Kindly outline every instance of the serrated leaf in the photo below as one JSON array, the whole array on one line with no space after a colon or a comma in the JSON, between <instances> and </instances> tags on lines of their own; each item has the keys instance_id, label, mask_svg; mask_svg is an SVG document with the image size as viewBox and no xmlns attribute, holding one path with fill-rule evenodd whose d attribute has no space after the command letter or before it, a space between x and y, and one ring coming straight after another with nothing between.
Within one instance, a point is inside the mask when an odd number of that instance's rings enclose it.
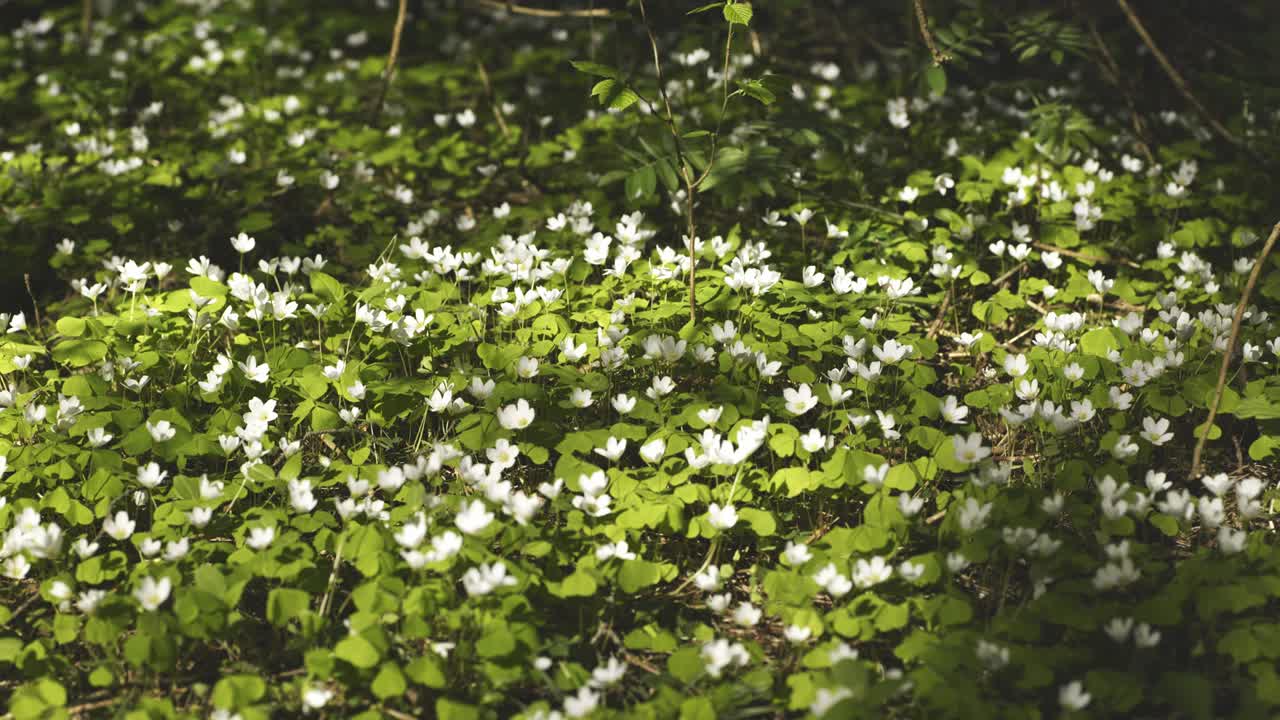
<instances>
[{"instance_id":1,"label":"serrated leaf","mask_svg":"<svg viewBox=\"0 0 1280 720\"><path fill-rule=\"evenodd\" d=\"M573 67L580 72L591 75L599 76L607 78L617 79L621 77L621 73L616 69L608 65L592 61L576 60L569 61Z\"/></svg>"},{"instance_id":2,"label":"serrated leaf","mask_svg":"<svg viewBox=\"0 0 1280 720\"><path fill-rule=\"evenodd\" d=\"M765 105L773 104L776 100L776 94L765 86L763 82L759 80L739 80L738 85L742 92Z\"/></svg>"},{"instance_id":3,"label":"serrated leaf","mask_svg":"<svg viewBox=\"0 0 1280 720\"><path fill-rule=\"evenodd\" d=\"M611 110L622 110L630 106L639 100L639 95L619 81L612 79L607 79L596 83L591 92L591 96L597 97L601 105L607 107Z\"/></svg>"},{"instance_id":4,"label":"serrated leaf","mask_svg":"<svg viewBox=\"0 0 1280 720\"><path fill-rule=\"evenodd\" d=\"M731 2L724 6L723 14L725 19L732 24L740 24L745 26L749 24L753 16L753 8L749 3L739 2Z\"/></svg>"}]
</instances>

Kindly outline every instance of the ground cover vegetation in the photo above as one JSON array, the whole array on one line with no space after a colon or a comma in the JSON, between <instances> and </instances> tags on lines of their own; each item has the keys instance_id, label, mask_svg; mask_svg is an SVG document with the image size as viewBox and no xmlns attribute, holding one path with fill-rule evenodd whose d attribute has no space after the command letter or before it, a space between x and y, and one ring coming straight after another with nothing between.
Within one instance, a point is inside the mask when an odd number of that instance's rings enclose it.
<instances>
[{"instance_id":1,"label":"ground cover vegetation","mask_svg":"<svg viewBox=\"0 0 1280 720\"><path fill-rule=\"evenodd\" d=\"M10 3L22 19L0 37L0 245L8 274L0 346L0 689L9 717L713 718L786 717L1273 717L1280 709L1280 563L1275 536L1280 399L1275 181L1277 9L1266 4L1112 3L715 2L317 2L190 0L179 2Z\"/></svg>"}]
</instances>

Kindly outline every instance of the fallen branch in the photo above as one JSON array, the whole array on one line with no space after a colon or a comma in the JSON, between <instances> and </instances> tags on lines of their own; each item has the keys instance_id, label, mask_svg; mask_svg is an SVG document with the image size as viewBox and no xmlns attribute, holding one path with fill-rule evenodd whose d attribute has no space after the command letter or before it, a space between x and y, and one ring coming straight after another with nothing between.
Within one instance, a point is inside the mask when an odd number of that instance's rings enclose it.
<instances>
[{"instance_id":1,"label":"fallen branch","mask_svg":"<svg viewBox=\"0 0 1280 720\"><path fill-rule=\"evenodd\" d=\"M1051 251L1069 257L1090 262L1105 263L1114 263L1126 266L1132 268L1141 268L1140 264L1129 259L1125 258L1111 258L1084 253L1057 246L1039 242L1034 242L1033 247L1045 251Z\"/></svg>"},{"instance_id":2,"label":"fallen branch","mask_svg":"<svg viewBox=\"0 0 1280 720\"><path fill-rule=\"evenodd\" d=\"M122 699L118 696L113 696L105 699L71 706L66 708L67 714L73 717L78 717L95 710L113 706Z\"/></svg>"},{"instance_id":3,"label":"fallen branch","mask_svg":"<svg viewBox=\"0 0 1280 720\"><path fill-rule=\"evenodd\" d=\"M1130 23L1145 45L1153 54L1169 78L1184 97L1219 135L1234 145L1241 146L1241 141L1237 138L1215 118L1195 95L1186 81L1156 44L1140 19L1126 0L1116 0Z\"/></svg>"},{"instance_id":4,"label":"fallen branch","mask_svg":"<svg viewBox=\"0 0 1280 720\"><path fill-rule=\"evenodd\" d=\"M1280 221L1273 228L1251 271L1234 314L1231 330L1220 367L1219 375L1213 399L1210 405L1208 417L1204 426L1204 432L1200 434L1194 449L1190 477L1195 480L1200 474L1202 453L1217 414L1224 392L1231 360L1249 298L1270 253L1280 233Z\"/></svg>"},{"instance_id":5,"label":"fallen branch","mask_svg":"<svg viewBox=\"0 0 1280 720\"><path fill-rule=\"evenodd\" d=\"M609 17L613 13L607 8L598 8L574 10L551 10L524 6L498 0L473 0L476 4L494 9L501 9L513 14L549 18L555 18L572 17L576 18Z\"/></svg>"}]
</instances>

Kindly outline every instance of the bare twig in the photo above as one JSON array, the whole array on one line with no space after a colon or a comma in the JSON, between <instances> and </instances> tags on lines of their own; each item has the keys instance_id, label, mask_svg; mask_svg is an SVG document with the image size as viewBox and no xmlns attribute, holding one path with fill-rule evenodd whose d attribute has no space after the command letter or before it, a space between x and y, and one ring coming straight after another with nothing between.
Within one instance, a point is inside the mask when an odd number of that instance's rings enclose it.
<instances>
[{"instance_id":1,"label":"bare twig","mask_svg":"<svg viewBox=\"0 0 1280 720\"><path fill-rule=\"evenodd\" d=\"M1022 261L1004 273L993 281L992 286L1002 286L1007 281L1022 270L1026 268L1028 264L1027 261Z\"/></svg>"},{"instance_id":2,"label":"bare twig","mask_svg":"<svg viewBox=\"0 0 1280 720\"><path fill-rule=\"evenodd\" d=\"M923 0L914 0L914 7L916 17L922 37L932 56L934 65L939 66L952 59L950 55L941 51L937 45L933 36L928 26L928 18L924 7Z\"/></svg>"},{"instance_id":3,"label":"bare twig","mask_svg":"<svg viewBox=\"0 0 1280 720\"><path fill-rule=\"evenodd\" d=\"M1224 392L1231 360L1249 298L1268 257L1280 234L1280 223L1277 223L1273 228L1251 271L1234 314L1231 331L1223 356L1213 399L1210 405L1208 417L1204 426L1204 432L1200 434L1194 449L1190 476L1194 479L1200 474L1202 453L1217 414Z\"/></svg>"},{"instance_id":4,"label":"bare twig","mask_svg":"<svg viewBox=\"0 0 1280 720\"><path fill-rule=\"evenodd\" d=\"M486 69L482 62L477 62L477 69L486 94L490 102L496 120L505 138L509 134L509 130L502 112L493 91L492 85Z\"/></svg>"},{"instance_id":5,"label":"bare twig","mask_svg":"<svg viewBox=\"0 0 1280 720\"><path fill-rule=\"evenodd\" d=\"M1140 264L1129 259L1125 258L1110 258L1072 250L1049 244L1038 242L1034 242L1033 247L1045 251L1051 251L1069 257L1090 262L1103 263L1114 263L1123 265L1132 268L1141 268Z\"/></svg>"},{"instance_id":6,"label":"bare twig","mask_svg":"<svg viewBox=\"0 0 1280 720\"><path fill-rule=\"evenodd\" d=\"M1037 330L1037 328L1033 325L1014 336L1014 337L1002 344L1002 346L1009 349L1013 349L1017 342L1028 335Z\"/></svg>"},{"instance_id":7,"label":"bare twig","mask_svg":"<svg viewBox=\"0 0 1280 720\"><path fill-rule=\"evenodd\" d=\"M66 708L66 712L73 717L80 716L94 710L109 707L114 705L122 699L119 694L102 700L75 705Z\"/></svg>"},{"instance_id":8,"label":"bare twig","mask_svg":"<svg viewBox=\"0 0 1280 720\"><path fill-rule=\"evenodd\" d=\"M407 0L399 0L397 18L394 26L392 41L383 75L382 84L373 109L373 122L376 123L380 114L394 74L395 67L400 48L401 40L407 12Z\"/></svg>"},{"instance_id":9,"label":"bare twig","mask_svg":"<svg viewBox=\"0 0 1280 720\"><path fill-rule=\"evenodd\" d=\"M477 4L488 8L505 10L510 13L536 17L553 18L560 18L569 17L578 18L609 17L612 13L608 8L596 8L572 10L553 10L529 7L515 4L509 1L491 0L472 0Z\"/></svg>"},{"instance_id":10,"label":"bare twig","mask_svg":"<svg viewBox=\"0 0 1280 720\"><path fill-rule=\"evenodd\" d=\"M333 592L337 581L337 577L345 543L345 534L339 540L334 556L334 560L326 589L321 601L319 608L318 613L327 623L327 615Z\"/></svg>"},{"instance_id":11,"label":"bare twig","mask_svg":"<svg viewBox=\"0 0 1280 720\"><path fill-rule=\"evenodd\" d=\"M1195 95L1186 81L1155 42L1138 16L1126 0L1116 0L1119 6L1136 32L1155 57L1169 78L1184 97L1202 117L1221 137L1234 145L1242 145L1241 141L1216 119Z\"/></svg>"},{"instance_id":12,"label":"bare twig","mask_svg":"<svg viewBox=\"0 0 1280 720\"><path fill-rule=\"evenodd\" d=\"M32 303L34 312L35 326L39 331L43 338L45 333L43 328L39 306L31 286L30 274L25 272L23 276L25 286Z\"/></svg>"},{"instance_id":13,"label":"bare twig","mask_svg":"<svg viewBox=\"0 0 1280 720\"><path fill-rule=\"evenodd\" d=\"M954 290L954 286L950 286L944 297L935 319L928 330L926 337L930 339L935 339L945 323L946 314L950 307Z\"/></svg>"}]
</instances>

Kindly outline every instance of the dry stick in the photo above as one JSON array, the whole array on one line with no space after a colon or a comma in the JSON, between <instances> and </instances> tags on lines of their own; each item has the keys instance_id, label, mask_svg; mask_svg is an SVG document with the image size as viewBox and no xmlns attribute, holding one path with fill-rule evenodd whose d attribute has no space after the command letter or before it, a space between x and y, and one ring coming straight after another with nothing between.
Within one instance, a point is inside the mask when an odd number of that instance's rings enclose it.
<instances>
[{"instance_id":1,"label":"dry stick","mask_svg":"<svg viewBox=\"0 0 1280 720\"><path fill-rule=\"evenodd\" d=\"M1061 255L1090 262L1105 263L1116 263L1124 265L1131 268L1141 268L1140 264L1126 258L1109 258L1071 250L1057 246L1039 242L1034 242L1033 247L1042 250L1055 252Z\"/></svg>"},{"instance_id":2,"label":"dry stick","mask_svg":"<svg viewBox=\"0 0 1280 720\"><path fill-rule=\"evenodd\" d=\"M73 717L77 717L94 710L109 707L117 703L121 698L117 696L102 700L86 703L76 705L66 708L66 712Z\"/></svg>"},{"instance_id":3,"label":"dry stick","mask_svg":"<svg viewBox=\"0 0 1280 720\"><path fill-rule=\"evenodd\" d=\"M992 284L994 286L1000 286L1022 270L1028 266L1028 262L1024 260L998 277Z\"/></svg>"},{"instance_id":4,"label":"dry stick","mask_svg":"<svg viewBox=\"0 0 1280 720\"><path fill-rule=\"evenodd\" d=\"M509 130L496 98L493 91L489 76L483 62L477 62L477 68L486 94L490 102L495 117L504 137L509 136Z\"/></svg>"},{"instance_id":5,"label":"dry stick","mask_svg":"<svg viewBox=\"0 0 1280 720\"><path fill-rule=\"evenodd\" d=\"M345 542L345 535L340 537L338 545L335 552L334 560L326 590L321 601L318 614L327 621L327 615L334 588L336 582Z\"/></svg>"},{"instance_id":6,"label":"dry stick","mask_svg":"<svg viewBox=\"0 0 1280 720\"><path fill-rule=\"evenodd\" d=\"M1194 479L1199 475L1202 453L1217 413L1226 385L1230 362L1248 301L1268 256L1280 234L1280 223L1276 223L1252 269L1233 317L1232 328L1223 357L1213 400L1209 408L1209 412L1204 431L1198 439L1194 449L1190 477Z\"/></svg>"},{"instance_id":7,"label":"dry stick","mask_svg":"<svg viewBox=\"0 0 1280 720\"><path fill-rule=\"evenodd\" d=\"M666 90L656 39L648 20L644 0L639 0L639 6L643 23L651 46L660 97L663 102L666 113L665 121L673 137L681 176L685 183L687 196L686 211L690 266L689 275L689 301L691 325L696 322L696 255L695 228L693 207L694 199L694 183L684 156L680 136Z\"/></svg>"},{"instance_id":8,"label":"dry stick","mask_svg":"<svg viewBox=\"0 0 1280 720\"><path fill-rule=\"evenodd\" d=\"M41 336L45 336L38 303L32 290L29 272L23 275L25 287L32 302L34 312L35 326L40 332Z\"/></svg>"},{"instance_id":9,"label":"dry stick","mask_svg":"<svg viewBox=\"0 0 1280 720\"><path fill-rule=\"evenodd\" d=\"M944 297L936 317L928 331L926 337L930 339L935 339L945 322L946 315L951 303L954 290L954 286L950 286Z\"/></svg>"},{"instance_id":10,"label":"dry stick","mask_svg":"<svg viewBox=\"0 0 1280 720\"><path fill-rule=\"evenodd\" d=\"M933 62L935 66L940 66L944 63L952 59L950 55L942 52L938 47L928 26L928 20L922 0L914 0L915 15L918 22L921 34L933 58Z\"/></svg>"},{"instance_id":11,"label":"dry stick","mask_svg":"<svg viewBox=\"0 0 1280 720\"><path fill-rule=\"evenodd\" d=\"M1238 146L1242 145L1241 141L1237 138L1216 119L1193 93L1189 85L1156 44L1139 18L1126 0L1117 0L1117 3L1126 16L1129 22L1179 91L1193 106L1206 122L1222 137L1231 143Z\"/></svg>"},{"instance_id":12,"label":"dry stick","mask_svg":"<svg viewBox=\"0 0 1280 720\"><path fill-rule=\"evenodd\" d=\"M399 52L407 9L407 0L399 0L398 14L393 31L392 41L383 75L383 81L373 111L373 123L376 124L390 86Z\"/></svg>"},{"instance_id":13,"label":"dry stick","mask_svg":"<svg viewBox=\"0 0 1280 720\"><path fill-rule=\"evenodd\" d=\"M612 13L608 8L597 8L578 10L550 10L517 5L509 1L505 2L497 0L473 0L478 4L489 8L506 10L510 13L538 17L554 18L567 17L609 17Z\"/></svg>"}]
</instances>

